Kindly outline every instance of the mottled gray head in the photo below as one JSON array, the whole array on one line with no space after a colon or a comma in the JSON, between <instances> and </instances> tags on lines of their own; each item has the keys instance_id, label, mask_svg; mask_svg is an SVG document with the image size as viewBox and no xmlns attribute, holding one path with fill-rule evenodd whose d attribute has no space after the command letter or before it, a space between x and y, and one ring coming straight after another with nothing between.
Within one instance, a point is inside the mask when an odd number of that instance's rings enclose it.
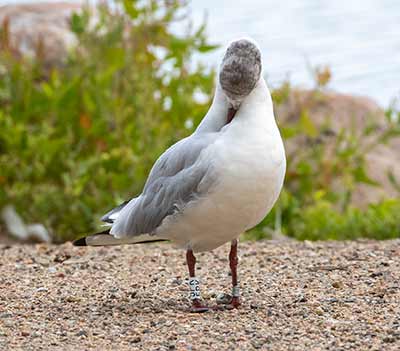
<instances>
[{"instance_id":1,"label":"mottled gray head","mask_svg":"<svg viewBox=\"0 0 400 351\"><path fill-rule=\"evenodd\" d=\"M227 96L234 104L240 103L253 89L260 78L262 68L261 61L261 53L257 46L251 41L247 39L241 39L231 43L227 49L220 68L219 78L221 86Z\"/></svg>"}]
</instances>

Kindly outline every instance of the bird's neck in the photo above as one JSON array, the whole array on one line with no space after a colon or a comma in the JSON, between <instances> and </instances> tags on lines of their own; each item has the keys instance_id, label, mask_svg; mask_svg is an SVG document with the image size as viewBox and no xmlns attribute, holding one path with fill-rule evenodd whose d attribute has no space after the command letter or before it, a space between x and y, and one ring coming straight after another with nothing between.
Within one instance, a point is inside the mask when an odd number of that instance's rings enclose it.
<instances>
[{"instance_id":1,"label":"bird's neck","mask_svg":"<svg viewBox=\"0 0 400 351\"><path fill-rule=\"evenodd\" d=\"M252 119L264 119L272 120L269 122L274 122L273 105L271 95L264 78L260 78L256 85L250 94L243 100L237 113L235 118Z\"/></svg>"},{"instance_id":2,"label":"bird's neck","mask_svg":"<svg viewBox=\"0 0 400 351\"><path fill-rule=\"evenodd\" d=\"M204 133L217 132L226 124L227 120L227 115L229 107L229 103L218 81L216 87L215 95L211 106L209 110L199 125L195 132L198 133Z\"/></svg>"},{"instance_id":3,"label":"bird's neck","mask_svg":"<svg viewBox=\"0 0 400 351\"><path fill-rule=\"evenodd\" d=\"M217 81L215 95L211 106L205 117L203 119L194 133L203 133L218 132L221 128L227 124L228 111L230 106L229 102L220 85ZM243 101L239 109L241 115L247 110L251 111L256 105L262 105L267 110L272 112L270 114L273 119L272 106L272 101L270 93L264 79L261 78L251 93Z\"/></svg>"}]
</instances>

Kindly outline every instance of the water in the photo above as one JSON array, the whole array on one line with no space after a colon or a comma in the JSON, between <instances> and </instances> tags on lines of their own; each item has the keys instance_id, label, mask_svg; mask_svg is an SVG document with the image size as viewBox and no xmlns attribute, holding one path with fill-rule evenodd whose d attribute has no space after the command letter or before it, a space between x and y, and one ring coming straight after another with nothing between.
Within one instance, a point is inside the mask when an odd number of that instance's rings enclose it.
<instances>
[{"instance_id":1,"label":"water","mask_svg":"<svg viewBox=\"0 0 400 351\"><path fill-rule=\"evenodd\" d=\"M331 68L333 75L330 87L341 92L371 96L385 107L395 95L400 96L400 0L343 0L329 1L315 0L295 1L251 0L241 1L219 0L192 1L192 16L197 24L203 20L204 12L207 11L208 35L213 42L226 43L233 38L243 36L251 36L259 42L264 56L264 67L270 84L277 84L288 77L296 85L311 86L312 82L309 66L327 65ZM217 64L223 50L212 55L208 59Z\"/></svg>"},{"instance_id":2,"label":"water","mask_svg":"<svg viewBox=\"0 0 400 351\"><path fill-rule=\"evenodd\" d=\"M333 78L329 86L333 89L346 93L370 96L386 107L392 98L400 95L400 1L396 0L305 0L301 1L285 0L276 1L270 0L192 0L190 15L196 25L201 23L206 12L208 33L211 42L224 44L237 37L250 36L259 42L264 56L264 70L271 85L276 85L288 78L294 84L308 87L312 86L312 76L308 66L329 65L333 74ZM219 62L223 48L202 59L206 62L215 65ZM22 1L0 0L0 4L5 3L16 3Z\"/></svg>"}]
</instances>

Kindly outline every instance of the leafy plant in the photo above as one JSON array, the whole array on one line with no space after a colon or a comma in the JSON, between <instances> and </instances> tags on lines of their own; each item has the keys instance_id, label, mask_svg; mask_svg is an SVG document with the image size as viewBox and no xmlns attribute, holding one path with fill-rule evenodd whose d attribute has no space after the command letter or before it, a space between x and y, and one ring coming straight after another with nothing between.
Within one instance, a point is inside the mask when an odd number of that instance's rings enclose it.
<instances>
[{"instance_id":1,"label":"leafy plant","mask_svg":"<svg viewBox=\"0 0 400 351\"><path fill-rule=\"evenodd\" d=\"M312 106L325 98L321 91L328 82L329 71L325 69L316 71L315 76L323 75L322 82L317 81L316 87L302 103L295 118L290 119L280 126L286 143L297 146L287 149L287 171L284 189L278 202L271 214L258 226L250 236L258 239L280 233L299 239L323 240L330 239L351 239L362 237L385 239L400 236L399 219L396 213L400 204L400 199L385 200L377 204L370 204L365 211L351 205L352 196L357 185L362 184L379 187L381 185L369 177L367 169L366 155L372 149L395 138L400 136L398 115L394 103L388 112L384 126L378 126L373 115L363 128L356 124L351 128L342 127L337 133L329 123L334 116L326 116L324 123L316 124L309 112ZM273 99L276 104L286 103L291 94L290 83L285 83L273 92ZM393 174L388 174L390 181L398 187L398 181Z\"/></svg>"},{"instance_id":2,"label":"leafy plant","mask_svg":"<svg viewBox=\"0 0 400 351\"><path fill-rule=\"evenodd\" d=\"M55 241L60 242L97 229L96 218L128 197L139 193L154 161L171 144L192 132L208 108L215 72L192 60L193 56L212 50L216 47L209 44L204 33L204 25L194 30L183 15L187 3L179 0L150 1L144 2L121 0L111 9L101 4L94 13L87 10L71 17L71 28L79 42L58 65L49 67L43 59L43 48L39 42L35 57L31 58L22 55L11 43L7 20L0 31L0 208L12 203L28 222L40 222L50 229ZM369 150L400 135L400 112L395 101L387 111L387 121L382 131L373 120L364 127L344 128L334 132L328 115L323 123L317 123L310 110L326 98L324 91L331 77L330 69L324 67L313 70L315 89L301 104L295 114L280 127L286 143L297 146L287 150L288 165L285 187L277 204L264 221L245 238L258 239L272 236L277 232L299 239L351 239L362 237L385 239L400 236L400 200L389 200L369 205L363 210L352 207L351 201L355 187L361 183L378 186L368 175L365 156ZM272 92L275 105L285 104L294 92L288 81ZM187 24L184 34L176 35L170 28L181 21ZM399 181L390 173L390 180L400 189Z\"/></svg>"},{"instance_id":3,"label":"leafy plant","mask_svg":"<svg viewBox=\"0 0 400 351\"><path fill-rule=\"evenodd\" d=\"M186 23L180 10L186 5L181 0L145 2L122 1L119 8L111 10L105 6L99 6L94 17L88 10L72 16L71 27L79 42L60 67L43 67L40 57L29 58L20 56L8 44L7 25L3 29L0 57L0 207L12 203L27 220L40 222L50 229L56 241L61 241L95 229L95 218L128 196L133 196L139 192L154 161L169 145L189 134L202 117L209 104L208 92L212 91L214 73L200 64L194 65L191 61L193 54L206 52L215 48L205 40L204 25L194 31L188 26L185 34L177 35L171 32L171 26L180 20Z\"/></svg>"}]
</instances>

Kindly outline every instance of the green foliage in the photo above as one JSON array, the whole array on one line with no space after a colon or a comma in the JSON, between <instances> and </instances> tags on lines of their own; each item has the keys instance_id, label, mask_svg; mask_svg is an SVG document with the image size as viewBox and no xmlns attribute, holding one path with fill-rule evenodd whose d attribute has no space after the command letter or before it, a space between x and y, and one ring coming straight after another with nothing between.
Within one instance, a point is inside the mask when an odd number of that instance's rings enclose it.
<instances>
[{"instance_id":1,"label":"green foliage","mask_svg":"<svg viewBox=\"0 0 400 351\"><path fill-rule=\"evenodd\" d=\"M10 44L7 25L0 32L0 208L12 203L28 222L40 222L50 229L56 242L66 240L97 229L96 219L113 206L139 193L154 161L170 145L192 132L208 108L213 87L214 72L192 61L193 56L215 49L206 41L203 26L193 31L189 25L184 35L171 33L171 26L181 19L185 4L178 0L138 2L121 0L118 7L112 11L104 6L99 6L95 22L89 11L71 16L71 27L79 42L59 66L46 67L41 59L42 51L39 46L35 58L22 57ZM373 121L361 130L355 127L333 133L328 117L323 125L316 124L310 112L313 104L317 104L325 97L322 93L332 75L326 67L315 70L316 89L310 100L305 102L298 112L298 118L289 120L280 128L287 144L296 140L298 147L287 152L288 164L285 186L278 203L267 218L245 237L258 240L277 232L299 239L351 239L362 237L385 239L400 236L400 200L389 200L369 206L363 211L350 205L354 188L361 183L378 186L367 174L365 155L368 150L400 134L400 113L395 103L387 112L387 127L379 134ZM290 84L286 83L272 92L275 104L285 104L292 92ZM400 189L399 181L389 174L389 179Z\"/></svg>"},{"instance_id":2,"label":"green foliage","mask_svg":"<svg viewBox=\"0 0 400 351\"><path fill-rule=\"evenodd\" d=\"M366 155L368 151L400 135L400 126L399 115L394 103L388 111L385 125L378 126L373 116L364 127L343 128L337 133L330 127L330 116L326 116L325 122L318 126L308 112L313 104L318 104L323 97L319 92L327 83L327 77L331 76L325 68L322 79L323 83L316 83L317 88L300 108L297 119L291 119L280 126L287 145L292 140L297 147L287 150L287 170L284 189L277 204L270 214L248 237L258 239L270 236L277 232L302 240L354 239L361 237L380 239L400 237L399 217L400 199L386 200L376 204L369 204L365 210L356 208L351 204L352 196L357 185L364 184L377 187L381 186L370 178L366 166ZM290 95L291 87L286 83L272 93L274 101L278 105L287 101ZM393 174L388 174L389 179L400 194L400 185Z\"/></svg>"},{"instance_id":3,"label":"green foliage","mask_svg":"<svg viewBox=\"0 0 400 351\"><path fill-rule=\"evenodd\" d=\"M16 56L4 42L8 38L4 34L0 57L0 207L12 203L27 221L38 221L51 229L57 242L96 229L94 219L121 201L140 192L147 175L154 161L166 148L179 139L191 133L193 126L197 125L209 105L209 101L196 101L195 94L212 91L214 74L201 65L189 64L194 53L205 52L214 49L204 38L204 25L193 33L187 30L185 35L174 35L169 28L180 19L181 14L178 10L185 4L177 1L153 1L146 4L124 0L118 12L112 12L105 6L98 7L97 21L92 21L89 12L72 15L71 26L78 39L77 49L73 49L60 67L44 68L39 59Z\"/></svg>"},{"instance_id":4,"label":"green foliage","mask_svg":"<svg viewBox=\"0 0 400 351\"><path fill-rule=\"evenodd\" d=\"M331 202L323 201L316 202L313 206L309 206L302 210L291 222L292 227L288 228L293 237L300 240L350 240L362 237L373 239L392 239L400 236L400 201L392 200L386 200L379 204L370 204L364 211L357 208L349 207L343 212L338 212Z\"/></svg>"}]
</instances>

